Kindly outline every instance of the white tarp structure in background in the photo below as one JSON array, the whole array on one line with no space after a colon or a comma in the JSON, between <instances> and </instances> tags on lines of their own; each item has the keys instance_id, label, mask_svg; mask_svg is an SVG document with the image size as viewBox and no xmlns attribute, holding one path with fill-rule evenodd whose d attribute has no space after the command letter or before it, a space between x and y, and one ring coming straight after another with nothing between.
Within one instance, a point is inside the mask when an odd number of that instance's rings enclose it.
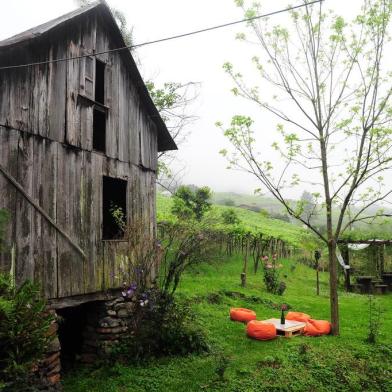
<instances>
[{"instance_id":1,"label":"white tarp structure in background","mask_svg":"<svg viewBox=\"0 0 392 392\"><path fill-rule=\"evenodd\" d=\"M345 264L344 260L338 247L336 247L336 255L338 260L340 264L344 269L345 271L351 268L350 267L350 266Z\"/></svg>"},{"instance_id":2,"label":"white tarp structure in background","mask_svg":"<svg viewBox=\"0 0 392 392\"><path fill-rule=\"evenodd\" d=\"M357 251L362 250L367 248L372 244L368 243L363 243L365 244L358 243L360 244L354 243L348 243L347 245L350 250ZM339 262L342 267L346 270L350 269L350 266L345 264L344 260L338 247L336 249L336 255ZM380 240L375 239L371 240L369 240L375 242L382 241L384 240Z\"/></svg>"},{"instance_id":3,"label":"white tarp structure in background","mask_svg":"<svg viewBox=\"0 0 392 392\"><path fill-rule=\"evenodd\" d=\"M349 242L348 247L349 249L355 251L357 251L365 249L369 247L371 245L369 244L350 244Z\"/></svg>"}]
</instances>

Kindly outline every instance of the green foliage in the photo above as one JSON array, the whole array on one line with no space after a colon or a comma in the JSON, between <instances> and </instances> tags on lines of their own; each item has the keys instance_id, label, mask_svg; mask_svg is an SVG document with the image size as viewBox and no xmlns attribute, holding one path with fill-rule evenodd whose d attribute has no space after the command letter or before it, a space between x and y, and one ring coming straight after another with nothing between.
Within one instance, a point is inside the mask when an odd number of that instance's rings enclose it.
<instances>
[{"instance_id":1,"label":"green foliage","mask_svg":"<svg viewBox=\"0 0 392 392\"><path fill-rule=\"evenodd\" d=\"M134 308L132 323L129 334L114 352L115 357L138 360L165 355L180 354L184 355L193 352L199 352L207 350L207 346L204 335L194 321L189 308L185 304L177 302L174 295L183 274L187 269L208 260L211 243L208 238L203 232L203 227L198 221L189 223L181 221L176 223L162 222L158 225L160 241L154 245L142 225L136 222L130 227L125 228L126 237L129 248L128 252L133 278L128 288L126 284L122 293L125 301L132 301ZM151 282L151 271L159 266L159 273Z\"/></svg>"},{"instance_id":2,"label":"green foliage","mask_svg":"<svg viewBox=\"0 0 392 392\"><path fill-rule=\"evenodd\" d=\"M228 207L217 205L211 205L210 211L205 215L205 219L210 228L227 234L234 233L241 235L250 234L257 237L262 234L264 238L275 238L283 240L288 244L299 248L313 250L319 247L319 244L310 232L293 224L263 216L258 213L241 208L235 207L231 207L236 213L240 220L240 224L235 226L220 224L220 217L223 211L227 210ZM174 198L164 196L158 193L157 198L157 218L158 222L174 222L178 219L172 213L174 202Z\"/></svg>"},{"instance_id":3,"label":"green foliage","mask_svg":"<svg viewBox=\"0 0 392 392\"><path fill-rule=\"evenodd\" d=\"M223 220L224 224L231 225L235 225L240 223L240 220L235 210L233 209L228 209L223 211L222 210L221 216Z\"/></svg>"},{"instance_id":4,"label":"green foliage","mask_svg":"<svg viewBox=\"0 0 392 392\"><path fill-rule=\"evenodd\" d=\"M158 290L151 290L145 295L148 299L148 304L137 309L137 320L131 333L118 347L114 354L117 360L119 356L128 360L132 363L150 358L171 355L185 355L191 353L201 353L209 350L205 335L196 320L195 315L188 303L175 300L171 295L167 295Z\"/></svg>"},{"instance_id":5,"label":"green foliage","mask_svg":"<svg viewBox=\"0 0 392 392\"><path fill-rule=\"evenodd\" d=\"M148 81L146 85L152 99L159 112L164 112L172 109L176 107L182 96L181 91L183 85L179 83L170 82L166 83L160 88L156 86L154 82ZM164 120L168 120L166 117Z\"/></svg>"},{"instance_id":6,"label":"green foliage","mask_svg":"<svg viewBox=\"0 0 392 392\"><path fill-rule=\"evenodd\" d=\"M170 223L166 222L159 224L161 245L163 256L160 262L160 285L161 291L167 295L173 295L179 285L181 277L186 270L197 266L204 262L209 262L216 254L216 248L210 230L204 225L198 222L184 223Z\"/></svg>"},{"instance_id":7,"label":"green foliage","mask_svg":"<svg viewBox=\"0 0 392 392\"><path fill-rule=\"evenodd\" d=\"M271 215L270 214L267 210L263 209L262 208L259 212L261 216L265 217L263 218L267 218Z\"/></svg>"},{"instance_id":8,"label":"green foliage","mask_svg":"<svg viewBox=\"0 0 392 392\"><path fill-rule=\"evenodd\" d=\"M172 213L180 219L184 220L187 219L195 219L200 222L204 215L211 207L210 199L212 195L211 190L207 187L197 188L194 190L187 186L180 186L175 193L173 197L173 202Z\"/></svg>"},{"instance_id":9,"label":"green foliage","mask_svg":"<svg viewBox=\"0 0 392 392\"><path fill-rule=\"evenodd\" d=\"M109 210L118 228L119 232L119 234L123 234L126 229L126 217L124 212L122 208L116 205L111 202L110 208Z\"/></svg>"},{"instance_id":10,"label":"green foliage","mask_svg":"<svg viewBox=\"0 0 392 392\"><path fill-rule=\"evenodd\" d=\"M49 343L50 339L47 335L48 329L53 318L45 312L45 303L40 297L39 287L31 282L27 281L17 288L13 286L11 277L4 275L0 275L0 379L4 381L13 381L27 376L33 364L40 359L46 347Z\"/></svg>"},{"instance_id":11,"label":"green foliage","mask_svg":"<svg viewBox=\"0 0 392 392\"><path fill-rule=\"evenodd\" d=\"M381 307L372 295L368 295L368 335L366 339L367 343L375 344L379 336L381 327L382 326L381 322L381 318L382 314Z\"/></svg>"},{"instance_id":12,"label":"green foliage","mask_svg":"<svg viewBox=\"0 0 392 392\"><path fill-rule=\"evenodd\" d=\"M263 278L267 292L274 294L280 295L284 295L283 294L286 289L286 284L283 282L279 280L279 272L276 267L274 263L271 268L269 268L265 265L264 264L263 271Z\"/></svg>"}]
</instances>

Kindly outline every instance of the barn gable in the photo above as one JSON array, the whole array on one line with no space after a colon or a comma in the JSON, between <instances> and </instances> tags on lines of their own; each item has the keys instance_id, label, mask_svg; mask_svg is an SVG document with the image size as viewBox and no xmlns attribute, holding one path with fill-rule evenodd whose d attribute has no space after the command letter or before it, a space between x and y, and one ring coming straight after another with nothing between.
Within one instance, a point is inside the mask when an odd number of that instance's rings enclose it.
<instances>
[{"instance_id":1,"label":"barn gable","mask_svg":"<svg viewBox=\"0 0 392 392\"><path fill-rule=\"evenodd\" d=\"M70 82L67 86L68 94L78 94L90 98L93 86L90 79L95 75L94 59L98 59L110 66L114 64L118 58L122 59L122 66L121 73L127 73L132 85L133 92L137 97L143 107L145 114L156 126L158 135L158 151L172 150L177 148L156 108L153 103L132 56L129 50L125 49L118 52L95 54L126 46L117 24L110 10L105 1L101 0L93 4L76 10L56 19L0 42L0 67L54 60L91 54L93 56L68 62L52 63L30 68L31 72L27 73L23 69L1 70L0 80L4 78L9 79L10 75L14 78L13 89L19 84L22 89L26 82L23 77L38 76L35 88L42 101L44 92L52 92L49 98L52 102L41 102L41 109L44 104L47 111L51 113L51 105L62 104L63 96L60 92L66 87L65 83ZM28 129L28 121L23 114L26 109L29 97L15 97L10 94L11 101L15 98L15 102L4 102L0 107L0 118L8 123L12 119L19 122L19 127L24 126ZM62 135L56 135L56 129L62 128L62 119L50 119L48 124L29 124L31 128L36 125L47 130L49 136L57 140ZM110 78L117 76L109 66L106 78L108 100L113 99L110 89ZM65 68L68 74L67 78L59 77ZM41 75L46 75L47 81L39 79ZM49 83L48 91L41 84ZM23 99L18 103L17 98ZM72 135L68 137L72 142ZM90 75L86 73L90 69ZM75 73L79 73L78 79Z\"/></svg>"},{"instance_id":2,"label":"barn gable","mask_svg":"<svg viewBox=\"0 0 392 392\"><path fill-rule=\"evenodd\" d=\"M0 207L9 210L12 218L6 234L7 249L0 254L0 270L11 271L19 283L28 278L41 282L46 298L54 299L91 294L121 287L123 282L130 278L129 261L123 251L125 243L113 228L112 218L108 211L113 203L123 208L128 223L140 222L154 239L155 233L155 186L158 152L176 147L148 93L129 50L110 51L125 44L113 17L105 2L101 1L4 41L0 42L0 67L73 57L84 56L70 61L62 61L0 71Z\"/></svg>"}]
</instances>

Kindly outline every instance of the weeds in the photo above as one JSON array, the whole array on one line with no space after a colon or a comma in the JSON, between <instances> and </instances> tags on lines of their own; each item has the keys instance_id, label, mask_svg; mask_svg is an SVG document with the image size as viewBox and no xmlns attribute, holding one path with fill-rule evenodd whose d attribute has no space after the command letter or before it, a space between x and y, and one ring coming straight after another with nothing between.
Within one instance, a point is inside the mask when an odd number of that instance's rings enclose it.
<instances>
[{"instance_id":1,"label":"weeds","mask_svg":"<svg viewBox=\"0 0 392 392\"><path fill-rule=\"evenodd\" d=\"M381 326L381 318L382 314L381 305L377 303L375 299L372 295L368 295L368 333L366 341L371 344L375 344L379 335Z\"/></svg>"}]
</instances>

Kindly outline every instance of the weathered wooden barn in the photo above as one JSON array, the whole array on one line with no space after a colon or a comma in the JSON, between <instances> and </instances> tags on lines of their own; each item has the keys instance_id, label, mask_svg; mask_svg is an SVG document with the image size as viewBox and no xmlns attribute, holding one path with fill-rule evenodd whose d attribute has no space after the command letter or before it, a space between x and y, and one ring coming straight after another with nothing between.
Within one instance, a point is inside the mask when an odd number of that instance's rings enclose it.
<instances>
[{"instance_id":1,"label":"weathered wooden barn","mask_svg":"<svg viewBox=\"0 0 392 392\"><path fill-rule=\"evenodd\" d=\"M143 225L153 238L155 231L155 187L158 151L173 150L176 146L151 99L129 50L111 51L126 45L110 10L104 1L100 1L0 42L0 207L9 210L11 219L6 232L5 247L0 256L0 270L13 273L18 283L30 279L40 282L46 297L59 308L64 298L96 299L107 290L121 287L130 270L123 253L124 241L110 211L111 205L121 207L129 223L138 222ZM26 67L6 68L10 66L37 63ZM72 61L56 61L75 57Z\"/></svg>"}]
</instances>

